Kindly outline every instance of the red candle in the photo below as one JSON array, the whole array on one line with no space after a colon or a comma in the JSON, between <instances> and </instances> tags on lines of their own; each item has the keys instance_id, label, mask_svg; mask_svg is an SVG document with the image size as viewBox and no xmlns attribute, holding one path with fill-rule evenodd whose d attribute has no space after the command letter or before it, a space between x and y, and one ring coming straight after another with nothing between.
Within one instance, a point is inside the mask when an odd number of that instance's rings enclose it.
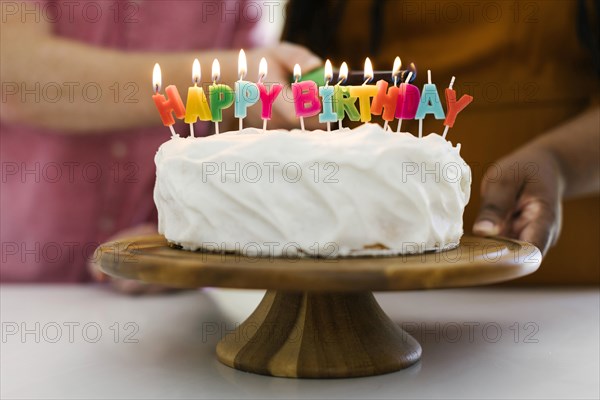
<instances>
[{"instance_id":1,"label":"red candle","mask_svg":"<svg viewBox=\"0 0 600 400\"><path fill-rule=\"evenodd\" d=\"M456 97L456 91L452 89L455 81L455 77L452 77L449 87L445 89L445 95L447 103L447 112L446 117L444 121L445 128L442 136L445 138L448 132L449 128L453 127L458 113L462 111L468 105L473 101L473 97L469 95L463 95L457 102Z\"/></svg>"}]
</instances>

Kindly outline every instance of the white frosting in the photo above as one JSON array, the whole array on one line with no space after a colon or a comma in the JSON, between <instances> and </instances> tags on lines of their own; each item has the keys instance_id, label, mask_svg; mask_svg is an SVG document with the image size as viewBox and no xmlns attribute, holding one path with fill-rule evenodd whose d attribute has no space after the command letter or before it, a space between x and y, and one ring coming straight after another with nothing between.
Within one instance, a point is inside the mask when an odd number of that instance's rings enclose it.
<instances>
[{"instance_id":1,"label":"white frosting","mask_svg":"<svg viewBox=\"0 0 600 400\"><path fill-rule=\"evenodd\" d=\"M331 131L266 131L252 128L201 138L173 138L161 146L155 157L157 175L154 196L159 215L159 230L169 241L189 250L201 249L264 256L289 256L304 255L330 257L356 255L403 254L456 247L463 233L462 214L470 196L471 172L455 147L436 133L420 138L407 133L391 133L374 124L365 124L353 130Z\"/></svg>"}]
</instances>

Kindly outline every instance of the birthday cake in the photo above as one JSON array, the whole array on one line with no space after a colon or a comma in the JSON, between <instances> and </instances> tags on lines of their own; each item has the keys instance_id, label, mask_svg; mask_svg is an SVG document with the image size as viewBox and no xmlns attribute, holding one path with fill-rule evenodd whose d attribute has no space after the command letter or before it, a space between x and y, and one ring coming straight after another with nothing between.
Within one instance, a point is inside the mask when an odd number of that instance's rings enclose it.
<instances>
[{"instance_id":1,"label":"birthday cake","mask_svg":"<svg viewBox=\"0 0 600 400\"><path fill-rule=\"evenodd\" d=\"M460 144L454 146L441 136L433 133L420 138L408 133L392 133L375 124L364 124L357 128L330 131L268 130L250 128L199 138L174 136L160 147L156 155L156 180L154 195L159 217L159 231L171 243L184 249L214 252L232 252L251 256L298 257L334 257L409 254L443 250L457 246L463 233L463 211L470 198L471 170L460 155Z\"/></svg>"}]
</instances>

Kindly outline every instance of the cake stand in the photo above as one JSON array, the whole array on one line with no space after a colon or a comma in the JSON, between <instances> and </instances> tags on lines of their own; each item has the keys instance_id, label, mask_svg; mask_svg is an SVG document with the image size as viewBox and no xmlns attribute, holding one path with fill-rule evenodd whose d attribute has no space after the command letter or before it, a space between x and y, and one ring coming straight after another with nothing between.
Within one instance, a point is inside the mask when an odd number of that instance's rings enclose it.
<instances>
[{"instance_id":1,"label":"cake stand","mask_svg":"<svg viewBox=\"0 0 600 400\"><path fill-rule=\"evenodd\" d=\"M341 378L376 375L399 370L417 362L422 354L420 344L388 317L379 306L371 291L392 291L474 286L509 280L534 272L541 261L540 251L531 244L500 238L463 237L459 247L445 252L409 256L326 259L320 258L254 258L231 254L212 254L186 251L170 247L163 236L130 237L104 244L97 249L96 257L105 273L117 277L133 279L180 288L219 287L257 289L268 289L254 313L235 330L222 338L216 349L218 359L230 367L253 373L284 377L309 378Z\"/></svg>"}]
</instances>

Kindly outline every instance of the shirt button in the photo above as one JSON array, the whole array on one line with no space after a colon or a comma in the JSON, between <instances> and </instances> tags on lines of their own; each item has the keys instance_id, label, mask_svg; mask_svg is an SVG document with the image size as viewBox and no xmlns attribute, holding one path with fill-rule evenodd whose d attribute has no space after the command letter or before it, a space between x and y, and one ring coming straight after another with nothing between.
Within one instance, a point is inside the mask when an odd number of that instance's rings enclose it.
<instances>
[{"instance_id":1,"label":"shirt button","mask_svg":"<svg viewBox=\"0 0 600 400\"><path fill-rule=\"evenodd\" d=\"M111 153L113 157L118 158L123 158L127 153L127 145L121 141L116 141L112 143L111 148Z\"/></svg>"}]
</instances>

